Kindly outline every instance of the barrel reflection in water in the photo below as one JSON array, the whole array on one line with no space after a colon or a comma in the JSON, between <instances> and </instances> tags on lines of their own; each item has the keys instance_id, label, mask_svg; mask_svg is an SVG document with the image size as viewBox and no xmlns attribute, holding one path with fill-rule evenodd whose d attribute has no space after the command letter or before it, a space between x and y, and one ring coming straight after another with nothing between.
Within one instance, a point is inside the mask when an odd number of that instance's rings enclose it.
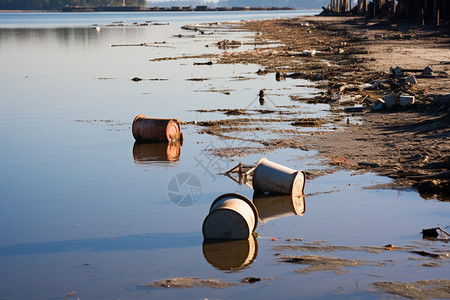
<instances>
[{"instance_id":1,"label":"barrel reflection in water","mask_svg":"<svg viewBox=\"0 0 450 300\"><path fill-rule=\"evenodd\" d=\"M239 270L244 268L253 263L257 256L258 248L257 239L252 235L246 240L204 240L203 245L203 254L206 260L217 269L222 270Z\"/></svg>"},{"instance_id":2,"label":"barrel reflection in water","mask_svg":"<svg viewBox=\"0 0 450 300\"><path fill-rule=\"evenodd\" d=\"M181 150L181 142L161 143L141 143L135 142L133 148L133 157L136 164L150 164L156 162L173 162L178 161L180 156Z\"/></svg>"},{"instance_id":3,"label":"barrel reflection in water","mask_svg":"<svg viewBox=\"0 0 450 300\"><path fill-rule=\"evenodd\" d=\"M253 202L256 207L258 211L260 221L263 223L279 218L284 217L295 215L304 215L305 211L305 199L304 195L279 195L281 194L267 196L262 193L254 192L253 197Z\"/></svg>"}]
</instances>

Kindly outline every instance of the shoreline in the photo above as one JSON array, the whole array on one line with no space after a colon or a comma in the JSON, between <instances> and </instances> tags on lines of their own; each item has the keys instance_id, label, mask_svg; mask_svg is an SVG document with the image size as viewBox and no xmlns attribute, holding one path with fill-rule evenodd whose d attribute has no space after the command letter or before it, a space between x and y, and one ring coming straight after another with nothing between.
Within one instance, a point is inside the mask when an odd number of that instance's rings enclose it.
<instances>
[{"instance_id":1,"label":"shoreline","mask_svg":"<svg viewBox=\"0 0 450 300\"><path fill-rule=\"evenodd\" d=\"M242 28L259 33L258 39L269 41L279 41L283 46L257 51L234 52L219 59L218 63L256 63L261 65L260 74L273 73L277 80L307 79L318 83L323 92L313 98L301 98L292 94L292 100L314 103L330 103L332 111L346 115L347 121L343 131L333 130L308 134L298 134L289 148L301 147L319 151L320 155L330 159L330 164L354 170L369 171L393 178L393 183L383 187L397 189L414 187L425 198L435 198L448 201L450 194L450 105L450 52L447 46L450 42L450 35L442 29L415 26L414 24L399 22L395 23L385 20L371 20L359 17L343 17L303 16L298 18L251 21L245 23ZM379 100L392 94L397 102L392 107L373 110ZM414 104L399 106L399 95L414 96ZM405 69L400 76L395 76L389 69L399 67ZM379 83L375 88L365 89L364 85L374 81ZM428 67L432 69L432 73L424 75L422 71ZM414 77L414 84L404 79ZM337 94L340 100L331 102Z\"/></svg>"}]
</instances>

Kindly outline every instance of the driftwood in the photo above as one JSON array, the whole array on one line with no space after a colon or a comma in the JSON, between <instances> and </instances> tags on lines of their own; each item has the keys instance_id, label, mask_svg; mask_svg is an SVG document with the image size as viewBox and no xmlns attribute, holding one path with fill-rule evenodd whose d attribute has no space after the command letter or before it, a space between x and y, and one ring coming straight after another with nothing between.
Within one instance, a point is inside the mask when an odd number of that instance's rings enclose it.
<instances>
[{"instance_id":1,"label":"driftwood","mask_svg":"<svg viewBox=\"0 0 450 300\"><path fill-rule=\"evenodd\" d=\"M145 43L131 44L111 44L110 47L148 47L153 47L160 48L158 47L170 48L174 48L176 47L165 45L160 45L164 43L157 42L153 43L149 43L143 42Z\"/></svg>"}]
</instances>

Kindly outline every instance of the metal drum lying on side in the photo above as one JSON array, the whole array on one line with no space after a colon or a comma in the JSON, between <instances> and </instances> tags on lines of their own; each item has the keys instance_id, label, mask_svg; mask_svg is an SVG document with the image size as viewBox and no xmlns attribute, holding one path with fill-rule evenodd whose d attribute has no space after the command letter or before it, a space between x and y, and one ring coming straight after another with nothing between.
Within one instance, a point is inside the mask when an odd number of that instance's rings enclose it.
<instances>
[{"instance_id":1,"label":"metal drum lying on side","mask_svg":"<svg viewBox=\"0 0 450 300\"><path fill-rule=\"evenodd\" d=\"M202 230L205 239L220 239L247 240L256 228L258 220L258 213L255 206L249 199L242 195L235 193L229 193L220 196L213 201L208 216L204 219Z\"/></svg>"},{"instance_id":2,"label":"metal drum lying on side","mask_svg":"<svg viewBox=\"0 0 450 300\"><path fill-rule=\"evenodd\" d=\"M255 191L267 191L277 193L295 195L302 195L304 191L306 176L304 171L298 171L270 161L265 158L261 158L258 162L253 175L252 185Z\"/></svg>"},{"instance_id":3,"label":"metal drum lying on side","mask_svg":"<svg viewBox=\"0 0 450 300\"><path fill-rule=\"evenodd\" d=\"M176 119L171 119L149 118L144 115L137 115L133 121L132 128L132 133L136 141L141 143L154 142L171 142L180 140L181 136L179 121Z\"/></svg>"}]
</instances>

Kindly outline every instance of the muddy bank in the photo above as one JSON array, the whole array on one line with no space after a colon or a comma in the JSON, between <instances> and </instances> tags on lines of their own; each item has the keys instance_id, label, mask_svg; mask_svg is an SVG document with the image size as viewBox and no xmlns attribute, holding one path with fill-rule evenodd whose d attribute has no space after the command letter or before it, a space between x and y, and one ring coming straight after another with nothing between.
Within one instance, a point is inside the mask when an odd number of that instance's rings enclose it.
<instances>
[{"instance_id":1,"label":"muddy bank","mask_svg":"<svg viewBox=\"0 0 450 300\"><path fill-rule=\"evenodd\" d=\"M384 20L373 20L351 17L327 17L310 16L290 19L282 19L246 22L242 25L245 29L257 32L255 36L255 49L244 51L228 51L213 63L240 64L260 64L259 74L273 74L275 80L289 80L306 79L314 81L323 92L312 98L304 98L293 93L290 98L295 101L314 103L329 103L337 119L321 120L312 125L320 127L322 123L347 121L337 130L322 130L285 136L280 139L293 141L290 148L316 149L333 164L352 169L369 170L395 179L390 188L415 187L427 198L439 193L441 199L447 199L450 194L449 168L450 164L450 67L449 34L442 29L420 27L406 23L393 24ZM209 128L204 133L221 135L224 130L223 124L208 124ZM290 117L282 122L301 125L303 121ZM280 41L278 45L274 46L274 41ZM299 145L294 141L303 141ZM267 47L262 46L266 41Z\"/></svg>"},{"instance_id":2,"label":"muddy bank","mask_svg":"<svg viewBox=\"0 0 450 300\"><path fill-rule=\"evenodd\" d=\"M206 287L212 288L221 289L227 288L239 285L250 284L263 280L267 280L271 278L268 278L246 277L239 282L230 282L220 281L215 278L208 279L204 279L195 277L182 277L178 278L174 278L157 281L143 285L146 287L152 287L156 288L160 287L185 289L189 288Z\"/></svg>"},{"instance_id":3,"label":"muddy bank","mask_svg":"<svg viewBox=\"0 0 450 300\"><path fill-rule=\"evenodd\" d=\"M444 279L438 280L423 280L416 282L412 283L404 282L374 282L373 285L377 288L381 289L388 293L398 296L406 298L417 299L423 299L450 298L450 280Z\"/></svg>"}]
</instances>

